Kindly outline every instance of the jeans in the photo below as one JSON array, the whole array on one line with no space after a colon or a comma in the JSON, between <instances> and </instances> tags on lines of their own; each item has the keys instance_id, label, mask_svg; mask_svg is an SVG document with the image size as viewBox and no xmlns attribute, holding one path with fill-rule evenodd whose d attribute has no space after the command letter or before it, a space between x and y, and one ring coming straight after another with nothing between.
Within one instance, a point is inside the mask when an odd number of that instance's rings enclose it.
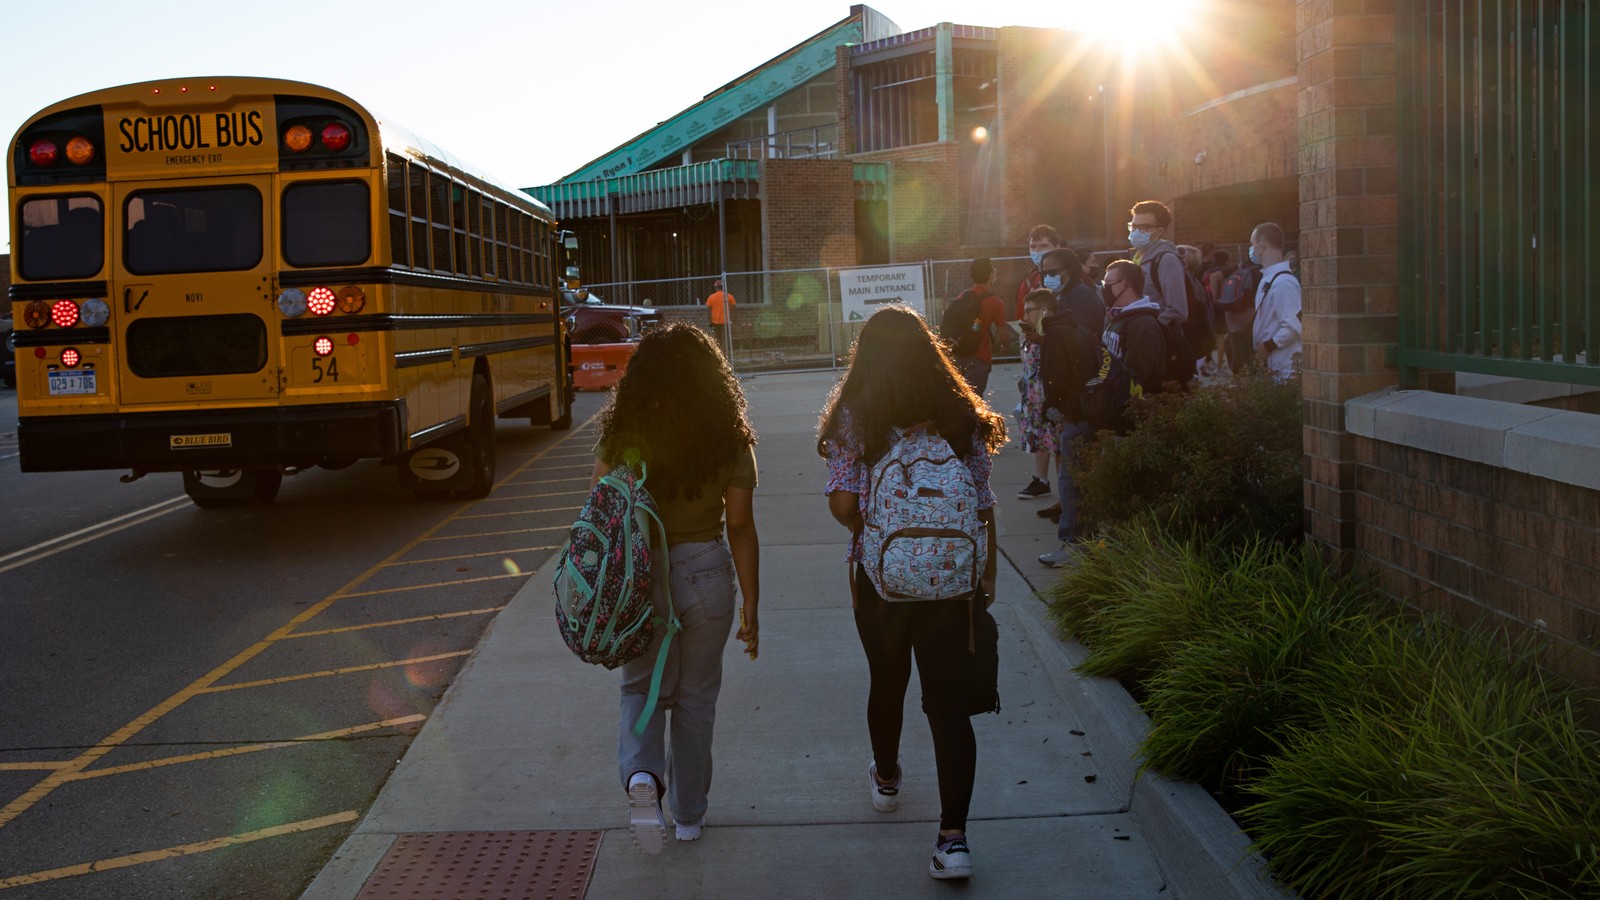
<instances>
[{"instance_id":1,"label":"jeans","mask_svg":"<svg viewBox=\"0 0 1600 900\"><path fill-rule=\"evenodd\" d=\"M1079 438L1092 436L1095 432L1094 426L1086 422L1075 423L1069 422L1062 426L1058 442L1059 454L1057 458L1057 479L1061 513L1058 525L1058 539L1063 543L1068 543L1082 536L1079 521L1079 506L1081 497L1071 473L1071 443Z\"/></svg>"},{"instance_id":2,"label":"jeans","mask_svg":"<svg viewBox=\"0 0 1600 900\"><path fill-rule=\"evenodd\" d=\"M712 742L716 701L721 687L723 651L731 630L734 608L734 572L730 550L722 540L673 545L669 549L672 604L683 626L669 646L658 703L641 736L632 730L644 707L664 628L657 635L647 652L622 666L618 756L619 776L624 788L634 772L647 772L668 787L666 795L675 821L686 824L699 821L705 816L712 777ZM653 599L657 614L666 615L666 598L662 579L657 579Z\"/></svg>"},{"instance_id":3,"label":"jeans","mask_svg":"<svg viewBox=\"0 0 1600 900\"><path fill-rule=\"evenodd\" d=\"M870 743L879 774L897 771L905 694L914 653L922 691L922 707L931 728L941 805L940 830L965 830L975 775L976 745L968 708L971 622L967 600L900 602L888 603L878 595L862 567L855 568L856 592L855 623L869 665L870 681L867 715Z\"/></svg>"}]
</instances>

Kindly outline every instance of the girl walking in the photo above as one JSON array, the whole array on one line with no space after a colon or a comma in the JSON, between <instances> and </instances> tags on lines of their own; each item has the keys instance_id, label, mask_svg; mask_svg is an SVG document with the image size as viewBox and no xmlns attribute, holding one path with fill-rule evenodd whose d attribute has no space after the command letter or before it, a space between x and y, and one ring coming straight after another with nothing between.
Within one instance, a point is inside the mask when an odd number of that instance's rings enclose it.
<instances>
[{"instance_id":1,"label":"girl walking","mask_svg":"<svg viewBox=\"0 0 1600 900\"><path fill-rule=\"evenodd\" d=\"M896 810L902 779L899 756L904 700L914 656L921 683L922 702L932 733L942 814L928 873L939 880L971 877L972 865L965 831L975 772L976 750L967 701L972 606L964 599L888 603L877 593L860 562L860 541L870 466L889 450L899 431L930 423L960 456L977 486L980 517L987 525L988 561L980 580L982 603L993 602L996 558L993 510L995 498L989 484L992 454L1006 442L1004 419L989 409L960 376L943 347L917 315L901 307L887 307L869 317L853 349L850 369L829 398L819 426L818 453L827 459L829 475L825 489L832 515L851 532L850 555L855 623L871 672L867 716L873 760L868 773L873 806L884 813Z\"/></svg>"},{"instance_id":2,"label":"girl walking","mask_svg":"<svg viewBox=\"0 0 1600 900\"><path fill-rule=\"evenodd\" d=\"M700 838L712 777L712 735L722 676L722 656L733 622L735 576L743 602L737 635L753 660L758 650L759 544L753 512L753 491L756 486L755 439L738 382L718 345L700 329L676 322L645 335L601 415L601 436L596 446L595 482L634 450L645 465L645 487L658 505L666 533L672 605L683 627L670 643L657 706L641 736L632 727L643 711L664 628L645 653L622 666L618 753L619 776L629 797L630 833L642 851L658 854L664 842L663 788L670 803L677 841L692 841ZM656 579L653 601L658 615L667 614L666 579Z\"/></svg>"}]
</instances>

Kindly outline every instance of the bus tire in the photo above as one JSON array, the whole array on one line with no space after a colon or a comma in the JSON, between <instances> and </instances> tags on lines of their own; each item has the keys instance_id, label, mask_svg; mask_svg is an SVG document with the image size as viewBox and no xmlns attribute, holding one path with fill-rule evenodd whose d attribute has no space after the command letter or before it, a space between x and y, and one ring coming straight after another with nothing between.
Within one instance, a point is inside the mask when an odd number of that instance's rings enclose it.
<instances>
[{"instance_id":1,"label":"bus tire","mask_svg":"<svg viewBox=\"0 0 1600 900\"><path fill-rule=\"evenodd\" d=\"M570 389L566 395L563 407L563 414L559 417L550 422L550 429L557 431L565 431L571 429L573 422L573 396Z\"/></svg>"},{"instance_id":2,"label":"bus tire","mask_svg":"<svg viewBox=\"0 0 1600 900\"><path fill-rule=\"evenodd\" d=\"M274 469L257 469L252 471L255 480L252 490L252 501L257 505L269 505L274 502L279 492L283 478L283 473Z\"/></svg>"},{"instance_id":3,"label":"bus tire","mask_svg":"<svg viewBox=\"0 0 1600 900\"><path fill-rule=\"evenodd\" d=\"M466 499L480 499L488 496L494 485L496 466L495 435L495 416L488 381L483 375L473 375L470 398L467 450L467 460L471 470L472 483L456 491L457 496Z\"/></svg>"}]
</instances>

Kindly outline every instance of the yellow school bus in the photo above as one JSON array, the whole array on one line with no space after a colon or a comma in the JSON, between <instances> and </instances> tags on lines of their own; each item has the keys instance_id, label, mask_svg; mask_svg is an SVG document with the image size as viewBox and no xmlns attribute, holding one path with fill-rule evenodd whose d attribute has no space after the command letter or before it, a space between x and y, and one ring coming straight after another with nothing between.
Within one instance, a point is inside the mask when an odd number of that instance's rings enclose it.
<instances>
[{"instance_id":1,"label":"yellow school bus","mask_svg":"<svg viewBox=\"0 0 1600 900\"><path fill-rule=\"evenodd\" d=\"M284 476L311 466L340 468L363 458L395 462L402 484L424 496L485 496L494 484L494 420L514 417L557 428L570 427L572 394L559 310L556 223L547 207L329 89L281 79L221 77L155 81L92 92L49 106L23 124L8 156L20 463L24 471L129 469L127 480L151 472L183 472L185 491L201 507L272 501Z\"/></svg>"}]
</instances>

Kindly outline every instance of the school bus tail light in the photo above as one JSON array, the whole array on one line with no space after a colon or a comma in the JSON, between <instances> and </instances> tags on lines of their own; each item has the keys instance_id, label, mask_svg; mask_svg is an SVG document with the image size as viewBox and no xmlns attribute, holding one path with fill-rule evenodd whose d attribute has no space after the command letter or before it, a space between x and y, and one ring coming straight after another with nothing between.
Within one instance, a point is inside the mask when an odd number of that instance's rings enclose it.
<instances>
[{"instance_id":1,"label":"school bus tail light","mask_svg":"<svg viewBox=\"0 0 1600 900\"><path fill-rule=\"evenodd\" d=\"M40 299L28 303L23 309L23 318L26 325L31 328L44 328L51 320L51 314L50 305Z\"/></svg>"},{"instance_id":2,"label":"school bus tail light","mask_svg":"<svg viewBox=\"0 0 1600 900\"><path fill-rule=\"evenodd\" d=\"M334 342L329 336L319 336L314 341L312 347L314 353L319 357L326 357L330 355L334 352Z\"/></svg>"},{"instance_id":3,"label":"school bus tail light","mask_svg":"<svg viewBox=\"0 0 1600 900\"><path fill-rule=\"evenodd\" d=\"M337 152L346 149L351 141L351 132L347 127L338 122L328 122L321 130L321 143L330 150Z\"/></svg>"},{"instance_id":4,"label":"school bus tail light","mask_svg":"<svg viewBox=\"0 0 1600 900\"><path fill-rule=\"evenodd\" d=\"M312 134L310 129L302 124L296 124L287 129L284 133L284 142L286 147L293 152L302 153L309 149L312 143Z\"/></svg>"},{"instance_id":5,"label":"school bus tail light","mask_svg":"<svg viewBox=\"0 0 1600 900\"><path fill-rule=\"evenodd\" d=\"M96 153L95 144L81 135L77 135L68 140L66 147L66 156L72 164L80 166L88 164L94 160Z\"/></svg>"},{"instance_id":6,"label":"school bus tail light","mask_svg":"<svg viewBox=\"0 0 1600 900\"><path fill-rule=\"evenodd\" d=\"M332 313L337 303L336 294L329 288L324 286L314 288L307 294L306 301L307 307L311 313L317 316L326 316Z\"/></svg>"},{"instance_id":7,"label":"school bus tail light","mask_svg":"<svg viewBox=\"0 0 1600 900\"><path fill-rule=\"evenodd\" d=\"M278 295L277 304L282 314L287 317L294 318L303 315L307 310L307 301L305 293L298 288L286 288Z\"/></svg>"},{"instance_id":8,"label":"school bus tail light","mask_svg":"<svg viewBox=\"0 0 1600 900\"><path fill-rule=\"evenodd\" d=\"M341 312L348 314L359 313L365 306L366 298L363 290L357 286L347 286L338 291L337 304Z\"/></svg>"},{"instance_id":9,"label":"school bus tail light","mask_svg":"<svg viewBox=\"0 0 1600 900\"><path fill-rule=\"evenodd\" d=\"M57 326L63 328L69 328L78 324L80 316L79 308L76 302L69 300L57 300L50 306L50 319Z\"/></svg>"},{"instance_id":10,"label":"school bus tail light","mask_svg":"<svg viewBox=\"0 0 1600 900\"><path fill-rule=\"evenodd\" d=\"M83 324L90 327L99 327L104 325L108 322L110 315L110 309L105 300L97 298L86 299L82 304L80 311Z\"/></svg>"},{"instance_id":11,"label":"school bus tail light","mask_svg":"<svg viewBox=\"0 0 1600 900\"><path fill-rule=\"evenodd\" d=\"M42 168L47 168L54 165L60 156L59 146L53 140L46 138L41 138L34 141L29 147L28 156L33 165Z\"/></svg>"},{"instance_id":12,"label":"school bus tail light","mask_svg":"<svg viewBox=\"0 0 1600 900\"><path fill-rule=\"evenodd\" d=\"M75 347L67 347L62 350L60 354L60 361L63 366L67 368L76 368L81 361L81 354Z\"/></svg>"}]
</instances>

